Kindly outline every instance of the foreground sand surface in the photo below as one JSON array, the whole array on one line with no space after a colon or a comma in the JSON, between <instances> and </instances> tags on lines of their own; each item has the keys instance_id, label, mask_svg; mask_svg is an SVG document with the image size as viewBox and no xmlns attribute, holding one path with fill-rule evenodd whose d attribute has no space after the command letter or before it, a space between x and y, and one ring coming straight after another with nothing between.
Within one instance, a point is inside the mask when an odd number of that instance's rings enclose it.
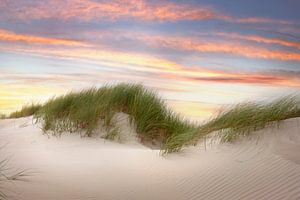
<instances>
[{"instance_id":1,"label":"foreground sand surface","mask_svg":"<svg viewBox=\"0 0 300 200\"><path fill-rule=\"evenodd\" d=\"M138 143L131 137L121 144L99 138L82 138L76 134L64 134L59 138L43 134L38 124L32 124L32 117L27 118L0 120L0 143L5 146L0 151L1 158L10 157L9 166L18 169L25 169L32 173L27 182L6 183L5 187L9 194L11 199L26 200L129 200L157 199L161 200L236 199L300 199L300 118L286 120L279 127L266 129L260 132L261 137L231 145L206 142L206 146L202 143L195 147L191 147L178 154L172 154L164 157L159 155L159 151L150 149Z\"/></svg>"}]
</instances>

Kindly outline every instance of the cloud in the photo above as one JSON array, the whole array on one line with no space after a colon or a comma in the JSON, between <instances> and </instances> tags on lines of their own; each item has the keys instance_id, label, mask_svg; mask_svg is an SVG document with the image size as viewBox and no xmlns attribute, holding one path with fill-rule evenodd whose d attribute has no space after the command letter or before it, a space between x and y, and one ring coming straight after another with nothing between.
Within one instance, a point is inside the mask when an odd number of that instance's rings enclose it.
<instances>
[{"instance_id":1,"label":"cloud","mask_svg":"<svg viewBox=\"0 0 300 200\"><path fill-rule=\"evenodd\" d=\"M74 48L70 49L55 47L57 48L50 48L26 46L15 45L3 46L0 46L0 50L8 52L27 54L59 59L71 60L80 61L99 64L110 67L122 69L130 69L145 72L143 73L162 71L170 71L179 69L183 67L175 62L165 59L145 54L139 53L135 53L116 51L108 49L102 48Z\"/></svg>"},{"instance_id":2,"label":"cloud","mask_svg":"<svg viewBox=\"0 0 300 200\"><path fill-rule=\"evenodd\" d=\"M207 76L195 73L191 75L166 74L162 74L162 77L177 80L193 82L204 82L208 83L229 84L242 84L255 85L278 86L282 86L295 87L300 88L300 77L298 76L292 77L292 78L285 73L272 72L250 73L252 72L246 73L239 73L216 71L212 71L213 75Z\"/></svg>"},{"instance_id":3,"label":"cloud","mask_svg":"<svg viewBox=\"0 0 300 200\"><path fill-rule=\"evenodd\" d=\"M49 48L13 45L1 46L0 50L10 52L29 54L52 58L78 61L82 62L93 63L102 66L110 67L121 70L130 70L133 72L140 72L145 74L150 73L152 77L156 74L171 78L175 77L183 80L227 83L260 84L296 86L297 87L300 85L298 75L293 78L286 73L279 73L270 75L254 74L244 74L240 73L234 74L220 71L203 69L203 68L189 66L184 64L180 64L171 60L146 54L131 52L124 52L115 50L100 48L75 48L70 49L60 48ZM143 36L139 39L150 45L159 45L159 47L171 48L181 50L186 50L204 53L227 53L249 57L270 59L291 60L300 61L300 54L289 52L268 50L260 47L253 47L240 44L237 45L224 43L207 43L187 38L152 36ZM175 75L180 74L181 76Z\"/></svg>"},{"instance_id":4,"label":"cloud","mask_svg":"<svg viewBox=\"0 0 300 200\"><path fill-rule=\"evenodd\" d=\"M75 40L65 39L52 38L36 36L34 35L20 34L9 31L8 30L0 29L0 41L22 42L25 42L31 44L37 44L56 45L76 46L88 46L88 45L81 42Z\"/></svg>"},{"instance_id":5,"label":"cloud","mask_svg":"<svg viewBox=\"0 0 300 200\"><path fill-rule=\"evenodd\" d=\"M102 46L83 47L77 46L70 48L66 48L62 46L51 47L47 46L13 45L9 44L0 46L0 50L10 52L34 55L59 59L78 61L82 63L93 63L97 65L118 69L121 74L123 69L123 71L130 70L134 73L138 72L146 74L151 72L151 77L156 75L176 80L176 79L185 81L200 82L229 83L255 84L274 85L282 85L296 87L300 85L298 77L292 77L284 73L280 73L268 75L249 73L251 74L233 73L210 70L206 70L197 66L194 67L180 63L162 57L146 54L148 53L127 52L123 50L114 50L110 48ZM135 34L125 33L124 37L133 37L135 40L157 48L167 48L182 51L189 51L201 53L223 53L253 58L273 59L282 60L289 60L300 61L300 54L298 53L287 51L271 50L261 47L245 45L240 43L230 42L226 42L204 41L198 38L166 35ZM36 41L29 36L28 41ZM120 37L113 34L107 34L113 37ZM10 33L7 35L19 35L21 34ZM109 39L104 34L104 40ZM265 38L258 38L261 40L267 39ZM91 42L86 44L92 44L92 40Z\"/></svg>"},{"instance_id":6,"label":"cloud","mask_svg":"<svg viewBox=\"0 0 300 200\"><path fill-rule=\"evenodd\" d=\"M300 62L300 53L295 49L283 50L279 48L275 49L276 47L272 46L273 44L300 49L300 43L292 41L275 38L271 38L254 35L244 35L237 33L233 33L219 32L207 34L199 34L188 36L181 36L170 34L163 34L159 35L155 33L148 33L124 30L117 30L97 32L97 31L84 33L85 37L89 38L89 43L96 43L99 45L108 46L119 51L123 51L125 50L130 51L135 47L139 46L150 51L148 53L152 50L166 49L184 52L193 52L201 54L225 54L245 57L249 58L268 59L287 61L295 61ZM244 40L253 42L255 43L243 43ZM266 47L260 44L271 44L271 45ZM228 38L232 39L229 42ZM212 37L208 39L207 36Z\"/></svg>"},{"instance_id":7,"label":"cloud","mask_svg":"<svg viewBox=\"0 0 300 200\"><path fill-rule=\"evenodd\" d=\"M190 20L199 20L212 18L214 15L213 11L209 9L200 7L193 7L184 4L180 5L170 2L156 3L152 3L148 1L140 0L124 0L102 1L98 2L89 0L66 0L62 1L56 0L47 0L49 1L32 2L28 1L24 2L15 1L11 2L5 2L1 4L2 9L7 8L11 15L23 20L42 19L62 19L66 20L75 19L85 21L89 21L95 19L103 19L114 20L129 17L150 21L154 20L161 21Z\"/></svg>"},{"instance_id":8,"label":"cloud","mask_svg":"<svg viewBox=\"0 0 300 200\"><path fill-rule=\"evenodd\" d=\"M235 55L252 58L273 59L287 61L291 60L300 62L300 54L296 52L280 50L273 50L261 47L244 44L236 42L222 42L212 41L208 42L197 38L186 37L170 36L164 36L142 35L139 39L148 45L153 46L159 48L166 48L181 51L189 51L201 53L219 53ZM262 40L265 42L272 42L265 38L249 38L247 39L258 40ZM278 41L272 41L273 42L280 42Z\"/></svg>"},{"instance_id":9,"label":"cloud","mask_svg":"<svg viewBox=\"0 0 300 200\"><path fill-rule=\"evenodd\" d=\"M133 18L138 20L151 21L169 21L192 20L207 20L212 19L225 21L233 23L263 23L288 24L293 24L292 22L281 20L276 20L268 18L256 17L239 17L239 18L224 14L211 7L196 4L178 3L170 1L158 1L136 0L121 0L103 1L81 0L58 0L36 1L25 1L18 0L14 1L5 1L0 3L1 19L20 19L25 21L29 20L44 19L55 19L89 21L97 19L116 20L127 18Z\"/></svg>"},{"instance_id":10,"label":"cloud","mask_svg":"<svg viewBox=\"0 0 300 200\"><path fill-rule=\"evenodd\" d=\"M252 41L260 43L271 44L277 44L282 46L291 47L297 48L300 49L300 42L290 41L278 38L274 38L264 37L256 35L244 35L236 33L213 33L214 35L221 36L233 39L238 39Z\"/></svg>"},{"instance_id":11,"label":"cloud","mask_svg":"<svg viewBox=\"0 0 300 200\"><path fill-rule=\"evenodd\" d=\"M290 25L294 25L295 23L290 21L275 19L260 17L248 17L244 18L242 17L240 18L229 16L224 15L223 17L219 17L219 18L224 20L225 21L236 23L253 24L261 24L265 23L266 24L273 24Z\"/></svg>"}]
</instances>

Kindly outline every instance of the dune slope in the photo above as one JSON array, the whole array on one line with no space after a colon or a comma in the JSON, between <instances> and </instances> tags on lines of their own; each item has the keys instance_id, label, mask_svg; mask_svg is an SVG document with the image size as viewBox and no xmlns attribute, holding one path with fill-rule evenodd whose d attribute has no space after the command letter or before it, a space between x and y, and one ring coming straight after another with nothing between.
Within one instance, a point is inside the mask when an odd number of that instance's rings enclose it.
<instances>
[{"instance_id":1,"label":"dune slope","mask_svg":"<svg viewBox=\"0 0 300 200\"><path fill-rule=\"evenodd\" d=\"M300 199L300 118L290 119L282 122L279 128L269 128L261 131L259 141L255 138L234 144L201 143L197 146L184 149L181 153L171 154L164 157L159 155L159 150L153 150L134 141L133 135L126 137L122 144L108 141L98 137L90 138L80 138L80 134L63 134L60 138L44 135L38 124L33 124L31 116L26 118L0 120L0 141L6 147L1 150L1 157L11 157L9 165L16 169L26 169L32 173L27 182L5 183L4 187L12 199L27 200L122 200L126 199L135 200L147 199L180 200L217 199ZM121 127L127 124L126 119ZM127 130L131 130L129 126Z\"/></svg>"}]
</instances>

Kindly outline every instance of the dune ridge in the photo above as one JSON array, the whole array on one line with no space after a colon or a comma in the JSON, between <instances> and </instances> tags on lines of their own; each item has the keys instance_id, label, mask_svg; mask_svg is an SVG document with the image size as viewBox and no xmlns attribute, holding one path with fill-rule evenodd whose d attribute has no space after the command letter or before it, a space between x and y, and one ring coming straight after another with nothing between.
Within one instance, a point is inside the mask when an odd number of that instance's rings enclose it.
<instances>
[{"instance_id":1,"label":"dune ridge","mask_svg":"<svg viewBox=\"0 0 300 200\"><path fill-rule=\"evenodd\" d=\"M119 129L114 126L116 122L112 119L116 114L121 113L127 114L130 124L135 130L140 142L152 146L159 147L164 154L180 151L183 147L195 144L199 139L204 139L213 132L218 132L219 136L223 142L234 142L245 136L250 136L255 131L262 129L271 125L277 125L283 120L291 118L300 117L300 109L299 99L295 96L291 95L274 100L270 102L244 102L221 109L207 121L203 123L191 122L169 108L164 100L154 90L147 88L141 84L120 83L115 85L105 85L99 88L84 89L76 92L70 92L64 95L57 97L53 97L43 104L34 104L23 106L21 110L12 113L5 118L16 118L34 115L34 119L42 125L43 131L59 137L62 132L79 133L85 136L91 137L101 128L106 128L106 139L118 139Z\"/></svg>"},{"instance_id":2,"label":"dune ridge","mask_svg":"<svg viewBox=\"0 0 300 200\"><path fill-rule=\"evenodd\" d=\"M7 145L2 151L2 155L11 157L10 165L17 168L26 169L36 172L29 178L29 182L21 182L5 185L11 191L15 191L10 194L13 198L23 200L83 200L102 199L106 200L131 199L170 199L187 200L212 199L300 199L300 157L298 153L300 149L300 118L295 118L283 121L279 127L271 127L258 131L249 138L234 144L220 143L216 141L201 143L194 147L188 147L179 153L161 156L159 150L153 150L137 142L132 142L133 138L129 136L129 140L121 144L102 139L101 137L81 138L79 134L71 134L65 133L59 138L43 134L39 124L32 124L32 117L0 120L0 140Z\"/></svg>"}]
</instances>

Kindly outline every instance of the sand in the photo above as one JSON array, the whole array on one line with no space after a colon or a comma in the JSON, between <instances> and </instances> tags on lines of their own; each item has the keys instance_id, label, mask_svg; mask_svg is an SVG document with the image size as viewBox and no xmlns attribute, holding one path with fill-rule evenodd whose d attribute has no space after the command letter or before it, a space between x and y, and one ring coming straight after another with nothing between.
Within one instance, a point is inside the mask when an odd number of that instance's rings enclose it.
<instances>
[{"instance_id":1,"label":"sand","mask_svg":"<svg viewBox=\"0 0 300 200\"><path fill-rule=\"evenodd\" d=\"M9 194L11 199L26 200L144 200L170 200L227 199L233 200L238 199L300 199L300 118L290 119L283 122L279 128L269 128L261 131L256 135L262 135L258 141L256 136L251 140L243 141L232 145L207 142L185 149L180 153L172 154L164 157L159 155L159 150L154 150L144 146L137 142L134 131L126 123L126 116L123 116L123 120L120 126L123 131L121 144L105 140L99 137L89 138L82 138L77 134L64 134L59 138L43 134L38 124L33 124L31 117L16 119L0 120L0 144L5 145L0 151L0 158L10 157L9 166L18 169L25 169L31 173L26 182L5 183L4 187Z\"/></svg>"}]
</instances>

